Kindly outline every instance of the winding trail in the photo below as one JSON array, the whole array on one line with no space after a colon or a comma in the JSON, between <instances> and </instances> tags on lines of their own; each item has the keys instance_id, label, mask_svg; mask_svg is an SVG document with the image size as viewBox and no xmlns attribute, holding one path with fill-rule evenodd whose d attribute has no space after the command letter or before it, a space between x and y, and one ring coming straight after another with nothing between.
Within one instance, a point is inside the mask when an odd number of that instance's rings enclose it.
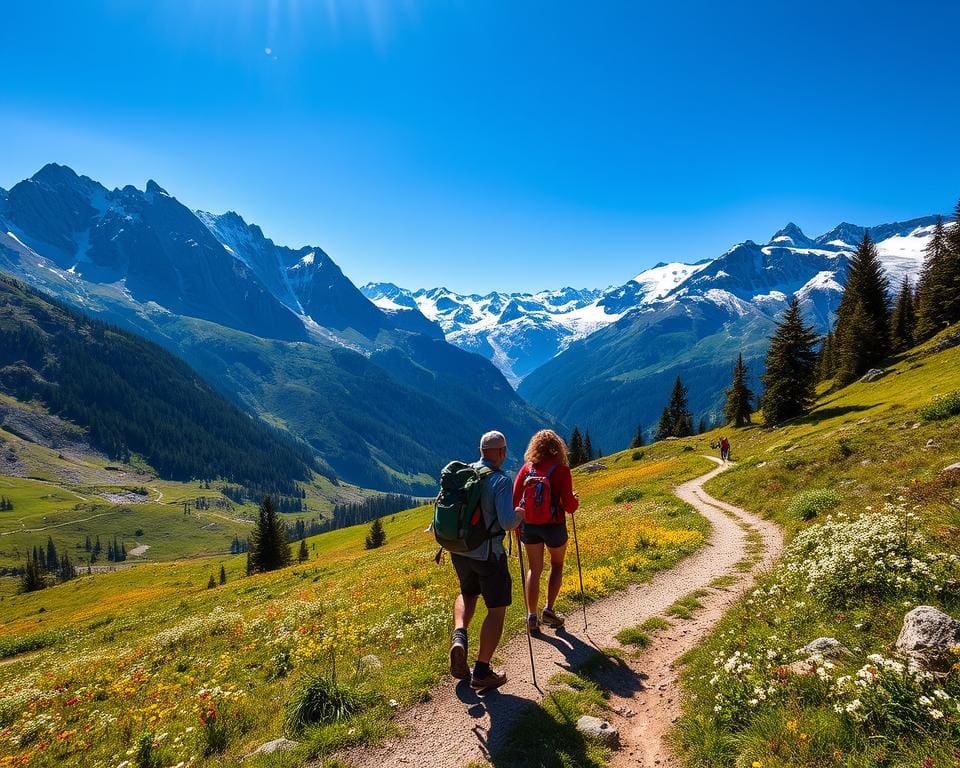
<instances>
[{"instance_id":1,"label":"winding trail","mask_svg":"<svg viewBox=\"0 0 960 768\"><path fill-rule=\"evenodd\" d=\"M462 768L472 762L508 766L508 759L493 759L522 709L542 699L553 674L575 667L595 656L598 649L617 645L615 633L664 612L674 601L696 589L706 589L701 608L688 620L673 620L671 627L656 633L650 649L641 655L603 665L594 677L600 685L611 692L609 720L620 730L621 749L612 756L611 766L667 766L676 764L663 740L680 711L680 693L675 661L704 637L760 571L767 569L782 551L783 535L776 525L742 509L712 498L702 486L729 466L708 455L719 467L676 488L674 493L701 513L712 525L706 544L671 569L589 606L589 632L584 632L580 612L567 616L569 630L555 635L548 629L533 643L539 689L532 684L526 635L515 636L499 649L498 660L509 676L507 685L480 698L466 683L447 679L433 690L429 701L415 705L399 714L395 721L404 735L376 746L353 749L338 756L355 768L385 768L429 765L433 768ZM748 556L748 531L757 531L763 547L744 573L734 567ZM729 576L736 581L720 588L708 587L719 576ZM476 627L470 639L475 643Z\"/></svg>"}]
</instances>

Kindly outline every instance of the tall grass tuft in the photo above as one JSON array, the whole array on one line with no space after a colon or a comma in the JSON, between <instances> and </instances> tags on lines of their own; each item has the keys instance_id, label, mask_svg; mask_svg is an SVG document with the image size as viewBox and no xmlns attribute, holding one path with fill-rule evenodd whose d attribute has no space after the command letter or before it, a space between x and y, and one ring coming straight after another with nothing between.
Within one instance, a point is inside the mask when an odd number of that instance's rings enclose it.
<instances>
[{"instance_id":1,"label":"tall grass tuft","mask_svg":"<svg viewBox=\"0 0 960 768\"><path fill-rule=\"evenodd\" d=\"M838 493L831 489L816 489L802 492L796 495L788 508L788 514L806 521L814 518L821 514L831 510L840 504L841 499Z\"/></svg>"},{"instance_id":2,"label":"tall grass tuft","mask_svg":"<svg viewBox=\"0 0 960 768\"><path fill-rule=\"evenodd\" d=\"M919 408L918 412L921 418L925 421L937 421L946 419L960 414L960 390L956 390L948 394L939 396L930 403Z\"/></svg>"},{"instance_id":3,"label":"tall grass tuft","mask_svg":"<svg viewBox=\"0 0 960 768\"><path fill-rule=\"evenodd\" d=\"M344 720L359 712L373 703L374 696L356 685L339 684L325 674L317 674L308 678L294 694L287 707L287 728L293 734L301 734L307 726L325 724Z\"/></svg>"}]
</instances>

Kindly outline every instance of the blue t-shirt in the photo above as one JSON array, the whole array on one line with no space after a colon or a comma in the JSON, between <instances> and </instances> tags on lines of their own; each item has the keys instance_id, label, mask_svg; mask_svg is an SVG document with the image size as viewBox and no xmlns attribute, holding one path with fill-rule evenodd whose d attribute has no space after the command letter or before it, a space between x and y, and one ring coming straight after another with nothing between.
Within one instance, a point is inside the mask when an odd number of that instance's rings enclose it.
<instances>
[{"instance_id":1,"label":"blue t-shirt","mask_svg":"<svg viewBox=\"0 0 960 768\"><path fill-rule=\"evenodd\" d=\"M485 525L490 528L496 520L500 529L493 537L470 552L462 553L462 556L485 561L492 552L497 555L505 553L503 542L505 531L517 528L523 520L523 515L516 512L512 501L512 483L502 470L495 470L484 478L480 504ZM477 468L484 467L493 468L493 463L486 459L481 459L471 465Z\"/></svg>"}]
</instances>

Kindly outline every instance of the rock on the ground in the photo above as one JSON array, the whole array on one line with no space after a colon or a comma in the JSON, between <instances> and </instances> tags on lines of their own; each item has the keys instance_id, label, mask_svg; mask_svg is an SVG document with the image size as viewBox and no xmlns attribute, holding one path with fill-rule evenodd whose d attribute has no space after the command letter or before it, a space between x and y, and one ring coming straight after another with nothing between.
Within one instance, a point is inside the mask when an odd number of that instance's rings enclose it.
<instances>
[{"instance_id":1,"label":"rock on the ground","mask_svg":"<svg viewBox=\"0 0 960 768\"><path fill-rule=\"evenodd\" d=\"M942 472L960 471L960 461L943 468L941 471Z\"/></svg>"},{"instance_id":2,"label":"rock on the ground","mask_svg":"<svg viewBox=\"0 0 960 768\"><path fill-rule=\"evenodd\" d=\"M283 752L291 750L299 746L298 742L290 740L284 737L281 737L272 741L263 744L245 757L249 758L261 754L271 754L277 752Z\"/></svg>"},{"instance_id":3,"label":"rock on the ground","mask_svg":"<svg viewBox=\"0 0 960 768\"><path fill-rule=\"evenodd\" d=\"M868 383L876 381L883 377L886 372L882 369L875 368L867 371L860 380L862 382Z\"/></svg>"},{"instance_id":4,"label":"rock on the ground","mask_svg":"<svg viewBox=\"0 0 960 768\"><path fill-rule=\"evenodd\" d=\"M932 606L918 606L905 615L902 628L896 642L896 649L916 660L926 667L935 668L948 659L948 651L952 647L960 644L960 622Z\"/></svg>"},{"instance_id":5,"label":"rock on the ground","mask_svg":"<svg viewBox=\"0 0 960 768\"><path fill-rule=\"evenodd\" d=\"M606 469L606 465L600 462L592 462L592 463L582 466L581 470L585 472L594 472Z\"/></svg>"},{"instance_id":6,"label":"rock on the ground","mask_svg":"<svg viewBox=\"0 0 960 768\"><path fill-rule=\"evenodd\" d=\"M616 728L607 721L588 715L584 715L579 718L576 724L577 730L587 736L595 738L599 740L604 744L612 748L616 748L619 744L619 734Z\"/></svg>"},{"instance_id":7,"label":"rock on the ground","mask_svg":"<svg viewBox=\"0 0 960 768\"><path fill-rule=\"evenodd\" d=\"M802 650L809 656L817 654L825 658L838 658L848 653L848 651L837 639L830 637L820 637L808 643Z\"/></svg>"}]
</instances>

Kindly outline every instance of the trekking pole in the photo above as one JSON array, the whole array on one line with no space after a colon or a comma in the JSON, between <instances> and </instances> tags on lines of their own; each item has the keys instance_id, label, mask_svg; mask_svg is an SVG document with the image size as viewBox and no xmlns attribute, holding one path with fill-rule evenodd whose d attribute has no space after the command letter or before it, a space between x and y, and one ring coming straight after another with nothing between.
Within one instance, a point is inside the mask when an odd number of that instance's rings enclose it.
<instances>
[{"instance_id":1,"label":"trekking pole","mask_svg":"<svg viewBox=\"0 0 960 768\"><path fill-rule=\"evenodd\" d=\"M536 678L534 659L532 649L532 642L528 618L529 614L529 606L527 602L526 589L526 578L523 557L523 548L522 544L518 539L518 554L521 573L521 582L524 599L523 601L528 614L524 618L524 622L526 629L527 638L533 684L535 688L539 689Z\"/></svg>"},{"instance_id":2,"label":"trekking pole","mask_svg":"<svg viewBox=\"0 0 960 768\"><path fill-rule=\"evenodd\" d=\"M584 631L587 632L587 620L585 598L583 586L582 571L576 524L576 515L570 514L571 518L574 538L579 580L581 599L584 621Z\"/></svg>"}]
</instances>

